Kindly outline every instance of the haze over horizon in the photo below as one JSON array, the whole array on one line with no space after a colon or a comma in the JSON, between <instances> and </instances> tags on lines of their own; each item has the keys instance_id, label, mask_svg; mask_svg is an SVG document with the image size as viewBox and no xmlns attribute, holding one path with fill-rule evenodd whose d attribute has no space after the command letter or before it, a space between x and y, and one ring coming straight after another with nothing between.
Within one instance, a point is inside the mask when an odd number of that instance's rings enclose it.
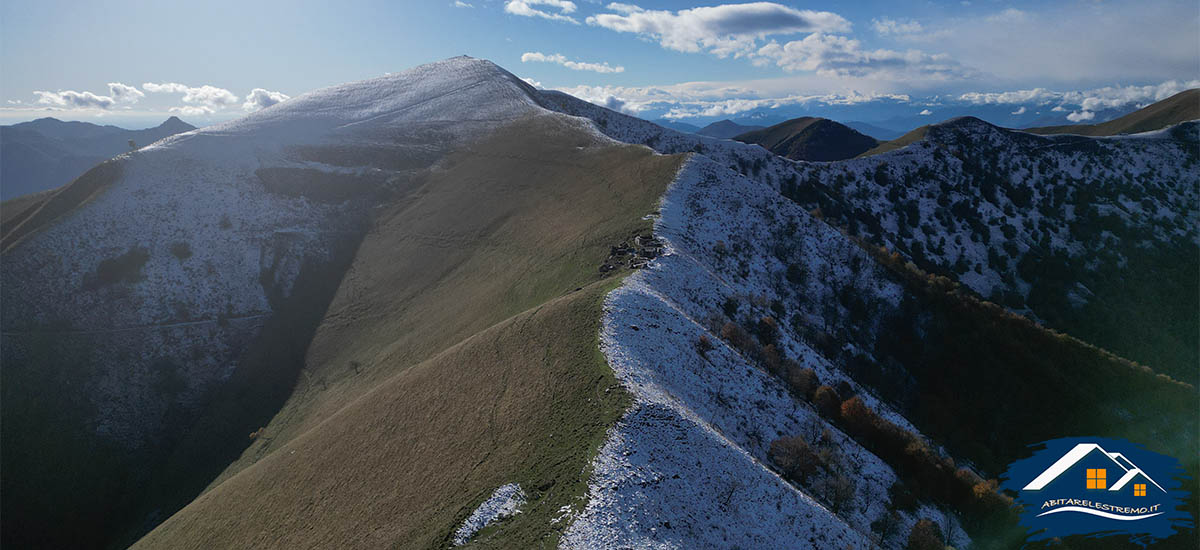
<instances>
[{"instance_id":1,"label":"haze over horizon","mask_svg":"<svg viewBox=\"0 0 1200 550\"><path fill-rule=\"evenodd\" d=\"M373 77L460 54L489 59L542 88L561 90L592 102L649 119L665 118L702 125L717 119L753 116L780 118L805 114L871 121L896 120L899 127L969 112L1014 127L1049 122L1096 122L1200 85L1195 76L1200 65L1200 13L1194 3L1176 1L1150 2L935 2L906 6L874 1L847 5L811 2L655 2L611 3L559 0L458 1L418 3L362 2L349 8L265 1L250 7L230 2L209 3L202 9L133 1L118 7L74 3L11 1L0 7L3 80L0 84L0 122L11 123L45 117L147 128L174 114L200 126L234 118L317 88Z\"/></svg>"}]
</instances>

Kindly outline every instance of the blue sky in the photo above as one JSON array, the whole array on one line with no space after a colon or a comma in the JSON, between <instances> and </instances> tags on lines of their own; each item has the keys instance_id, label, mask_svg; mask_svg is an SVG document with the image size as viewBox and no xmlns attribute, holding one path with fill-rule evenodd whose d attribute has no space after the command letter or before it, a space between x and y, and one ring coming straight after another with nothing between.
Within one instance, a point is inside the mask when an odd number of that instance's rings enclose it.
<instances>
[{"instance_id":1,"label":"blue sky","mask_svg":"<svg viewBox=\"0 0 1200 550\"><path fill-rule=\"evenodd\" d=\"M701 121L784 107L783 111L857 108L869 119L942 112L947 104L989 105L1015 114L1022 106L1083 120L1116 105L1141 105L1197 83L1200 78L1200 3L1190 1L1120 1L1002 2L992 0L908 2L591 2L584 0L518 0L289 2L87 2L8 0L0 4L0 123L49 116L138 127L154 124L173 113L198 125L232 118L284 98L329 85L372 77L459 54L489 59L541 86L558 89L644 117Z\"/></svg>"}]
</instances>

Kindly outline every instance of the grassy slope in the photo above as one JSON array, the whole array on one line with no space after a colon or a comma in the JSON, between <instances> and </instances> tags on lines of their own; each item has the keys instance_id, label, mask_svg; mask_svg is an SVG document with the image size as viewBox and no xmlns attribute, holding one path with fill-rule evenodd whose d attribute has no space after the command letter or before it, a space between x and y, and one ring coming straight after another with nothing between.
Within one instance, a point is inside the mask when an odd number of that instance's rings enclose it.
<instances>
[{"instance_id":1,"label":"grassy slope","mask_svg":"<svg viewBox=\"0 0 1200 550\"><path fill-rule=\"evenodd\" d=\"M544 516L583 491L587 459L621 409L616 386L596 349L600 295L615 279L602 280L597 270L613 245L650 226L646 219L683 158L656 156L643 147L600 145L592 136L549 116L512 125L463 153L452 155L406 198L385 208L363 241L309 347L305 367L290 399L246 452L213 483L207 493L142 540L144 547L289 546L303 530L308 545L338 540L339 545L425 547L438 543L498 485L517 480L531 493L553 480L544 501L513 521L517 536L533 536L550 527ZM176 473L188 471L187 449L177 457ZM309 459L293 461L291 452L301 449Z\"/></svg>"},{"instance_id":2,"label":"grassy slope","mask_svg":"<svg viewBox=\"0 0 1200 550\"><path fill-rule=\"evenodd\" d=\"M512 481L523 485L530 500L523 514L480 538L479 546L531 547L553 531L552 518L586 489L585 469L595 448L602 442L607 426L619 416L625 399L596 345L602 298L609 284L600 282L487 329L431 359L403 371L308 432L202 496L137 544L138 548L443 547L459 523L498 486Z\"/></svg>"},{"instance_id":3,"label":"grassy slope","mask_svg":"<svg viewBox=\"0 0 1200 550\"><path fill-rule=\"evenodd\" d=\"M1107 136L1145 132L1161 129L1181 122L1200 119L1200 89L1192 89L1180 93L1129 114L1107 122L1091 125L1072 125L1031 128L1023 131L1038 134L1074 134L1090 136Z\"/></svg>"}]
</instances>

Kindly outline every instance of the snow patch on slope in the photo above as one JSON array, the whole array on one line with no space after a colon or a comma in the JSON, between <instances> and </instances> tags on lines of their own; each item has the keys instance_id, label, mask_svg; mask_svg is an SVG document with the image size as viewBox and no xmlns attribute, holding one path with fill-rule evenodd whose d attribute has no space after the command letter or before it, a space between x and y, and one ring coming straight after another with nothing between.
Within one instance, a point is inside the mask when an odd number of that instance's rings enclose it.
<instances>
[{"instance_id":1,"label":"snow patch on slope","mask_svg":"<svg viewBox=\"0 0 1200 550\"><path fill-rule=\"evenodd\" d=\"M464 545L479 531L494 522L517 514L526 501L526 496L518 484L510 483L497 488L489 498L482 503L464 522L454 534L453 545L458 546Z\"/></svg>"}]
</instances>

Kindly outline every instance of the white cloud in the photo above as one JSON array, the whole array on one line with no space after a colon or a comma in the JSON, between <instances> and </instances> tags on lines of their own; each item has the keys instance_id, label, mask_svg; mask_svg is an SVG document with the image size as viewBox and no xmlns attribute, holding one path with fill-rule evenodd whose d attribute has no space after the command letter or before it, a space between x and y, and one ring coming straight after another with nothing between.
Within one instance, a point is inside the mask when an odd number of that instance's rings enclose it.
<instances>
[{"instance_id":1,"label":"white cloud","mask_svg":"<svg viewBox=\"0 0 1200 550\"><path fill-rule=\"evenodd\" d=\"M56 92L42 91L34 91L33 93L38 96L36 103L49 106L76 109L108 109L116 103L115 98L108 96L102 96L89 92L79 92L70 90Z\"/></svg>"},{"instance_id":2,"label":"white cloud","mask_svg":"<svg viewBox=\"0 0 1200 550\"><path fill-rule=\"evenodd\" d=\"M813 33L800 40L791 41L784 44L772 41L753 54L760 59L772 61L786 71L813 71L821 75L841 77L848 76L886 78L896 80L921 79L943 80L975 77L976 72L959 64L945 54L927 54L918 50L898 51L884 49L870 50L864 49L858 40L842 36Z\"/></svg>"},{"instance_id":3,"label":"white cloud","mask_svg":"<svg viewBox=\"0 0 1200 550\"><path fill-rule=\"evenodd\" d=\"M1041 88L1012 91L994 93L985 93L975 92L965 93L959 96L960 100L975 104L1009 104L1032 103L1045 103L1062 97L1062 93Z\"/></svg>"},{"instance_id":4,"label":"white cloud","mask_svg":"<svg viewBox=\"0 0 1200 550\"><path fill-rule=\"evenodd\" d=\"M923 26L918 22L914 20L898 20L885 17L879 19L872 19L872 26L877 33L881 35L908 35L920 33L924 31Z\"/></svg>"},{"instance_id":5,"label":"white cloud","mask_svg":"<svg viewBox=\"0 0 1200 550\"><path fill-rule=\"evenodd\" d=\"M213 114L215 110L206 106L185 106L181 107L173 107L168 109L169 112L176 113L185 116L205 116Z\"/></svg>"},{"instance_id":6,"label":"white cloud","mask_svg":"<svg viewBox=\"0 0 1200 550\"><path fill-rule=\"evenodd\" d=\"M1063 105L1077 106L1083 111L1091 111L1150 103L1162 100L1188 89L1200 87L1200 79L1188 81L1170 80L1156 85L1108 87L1077 91L1056 91L1040 88L1002 92L974 92L961 94L958 99L971 104L1005 104L1010 105L1027 104L1044 105L1052 103L1058 104L1051 110L1060 112L1068 110Z\"/></svg>"},{"instance_id":7,"label":"white cloud","mask_svg":"<svg viewBox=\"0 0 1200 550\"><path fill-rule=\"evenodd\" d=\"M246 96L246 100L242 106L245 111L254 111L271 106L285 100L289 99L289 96L281 92L271 91L261 88L254 88L249 95Z\"/></svg>"},{"instance_id":8,"label":"white cloud","mask_svg":"<svg viewBox=\"0 0 1200 550\"><path fill-rule=\"evenodd\" d=\"M573 70L582 71L590 71L600 73L620 73L625 71L623 66L612 67L607 62L595 63L571 61L561 54L544 54L540 52L526 52L521 57L521 62L545 62L557 64Z\"/></svg>"},{"instance_id":9,"label":"white cloud","mask_svg":"<svg viewBox=\"0 0 1200 550\"><path fill-rule=\"evenodd\" d=\"M1091 120L1095 118L1095 113L1086 110L1079 112L1072 112L1065 116L1070 122L1078 122Z\"/></svg>"},{"instance_id":10,"label":"white cloud","mask_svg":"<svg viewBox=\"0 0 1200 550\"><path fill-rule=\"evenodd\" d=\"M916 20L901 20L884 17L879 19L871 19L872 27L878 35L883 37L907 42L926 43L938 41L950 34L946 29L931 29Z\"/></svg>"},{"instance_id":11,"label":"white cloud","mask_svg":"<svg viewBox=\"0 0 1200 550\"><path fill-rule=\"evenodd\" d=\"M586 23L620 32L632 33L658 41L665 49L687 52L707 52L723 57L732 55L738 57L753 53L760 41L771 35L784 35L816 31L831 32L848 31L851 26L847 20L835 13L795 9L771 2L755 2L744 4L729 4L707 7L700 7L673 12L665 10L647 10L635 5L614 3L607 6L612 13L603 13L588 17Z\"/></svg>"},{"instance_id":12,"label":"white cloud","mask_svg":"<svg viewBox=\"0 0 1200 550\"><path fill-rule=\"evenodd\" d=\"M1021 107L1014 111L1009 114L1016 115L1021 115L1027 112L1027 108L1025 106L1021 106Z\"/></svg>"},{"instance_id":13,"label":"white cloud","mask_svg":"<svg viewBox=\"0 0 1200 550\"><path fill-rule=\"evenodd\" d=\"M665 86L633 87L609 86L589 86L561 87L555 89L599 105L608 106L614 99L620 101L624 111L634 113L652 109L665 110L664 118L677 119L716 116L728 116L761 108L770 109L791 105L812 104L846 105L880 101L908 102L910 97L902 94L846 92L803 95L797 94L778 96L764 95L764 91L738 84L692 82Z\"/></svg>"},{"instance_id":14,"label":"white cloud","mask_svg":"<svg viewBox=\"0 0 1200 550\"><path fill-rule=\"evenodd\" d=\"M542 83L531 78L523 77L521 79L526 83L531 86L538 89L543 89Z\"/></svg>"},{"instance_id":15,"label":"white cloud","mask_svg":"<svg viewBox=\"0 0 1200 550\"><path fill-rule=\"evenodd\" d=\"M450 5L457 8L471 8L475 7L471 4L460 0L456 0Z\"/></svg>"},{"instance_id":16,"label":"white cloud","mask_svg":"<svg viewBox=\"0 0 1200 550\"><path fill-rule=\"evenodd\" d=\"M192 87L177 83L148 83L142 85L145 91L153 93L184 93L182 101L194 107L205 107L211 112L238 104L238 97L227 89L207 85Z\"/></svg>"},{"instance_id":17,"label":"white cloud","mask_svg":"<svg viewBox=\"0 0 1200 550\"><path fill-rule=\"evenodd\" d=\"M504 11L514 15L530 17L539 17L551 20L555 20L579 24L578 20L568 14L575 12L577 8L573 2L566 0L510 0L505 3ZM558 13L537 8L533 6L545 6L555 9Z\"/></svg>"},{"instance_id":18,"label":"white cloud","mask_svg":"<svg viewBox=\"0 0 1200 550\"><path fill-rule=\"evenodd\" d=\"M928 116L933 114L932 110L927 109L925 109L918 113L921 116Z\"/></svg>"},{"instance_id":19,"label":"white cloud","mask_svg":"<svg viewBox=\"0 0 1200 550\"><path fill-rule=\"evenodd\" d=\"M145 96L143 92L132 86L117 82L111 82L106 85L109 87L110 95L115 100L119 102L132 104L137 102Z\"/></svg>"}]
</instances>

